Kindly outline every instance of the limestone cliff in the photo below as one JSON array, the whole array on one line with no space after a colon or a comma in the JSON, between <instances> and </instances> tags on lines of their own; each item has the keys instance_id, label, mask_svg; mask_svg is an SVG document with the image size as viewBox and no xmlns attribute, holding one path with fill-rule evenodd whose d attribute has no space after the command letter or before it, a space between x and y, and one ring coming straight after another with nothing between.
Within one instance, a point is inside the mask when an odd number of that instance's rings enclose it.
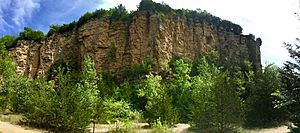
<instances>
[{"instance_id":1,"label":"limestone cliff","mask_svg":"<svg viewBox=\"0 0 300 133\"><path fill-rule=\"evenodd\" d=\"M16 48L12 50L17 66L17 72L33 78L40 74L47 74L52 65L59 60L73 60L81 64L85 56L90 56L94 59L96 66L97 72L116 72L127 68L133 65L141 64L145 60L150 58L156 66L156 70L160 70L163 64L169 61L175 56L182 56L190 59L194 59L212 50L217 50L222 59L231 61L236 64L241 65L246 60L252 61L255 70L261 70L260 50L261 40L259 39L256 40L252 35L242 35L231 32L218 25L213 25L204 21L193 20L193 19L176 15L168 15L162 20L154 13L150 13L146 11L139 11L133 14L132 21L113 21L106 17L89 21L81 26L69 32L63 33L56 33L40 43L34 43L27 41L19 41Z\"/></svg>"}]
</instances>

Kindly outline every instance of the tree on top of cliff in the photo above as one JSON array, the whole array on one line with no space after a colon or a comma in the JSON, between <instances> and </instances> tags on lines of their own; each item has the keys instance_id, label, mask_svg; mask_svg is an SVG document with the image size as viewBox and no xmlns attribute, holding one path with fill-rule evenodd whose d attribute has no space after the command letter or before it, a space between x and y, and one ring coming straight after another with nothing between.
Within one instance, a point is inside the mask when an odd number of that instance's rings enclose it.
<instances>
[{"instance_id":1,"label":"tree on top of cliff","mask_svg":"<svg viewBox=\"0 0 300 133\"><path fill-rule=\"evenodd\" d=\"M14 44L16 43L17 37L8 35L4 35L6 36L2 36L0 39L0 50L2 46L4 48L9 48L10 47Z\"/></svg>"},{"instance_id":2,"label":"tree on top of cliff","mask_svg":"<svg viewBox=\"0 0 300 133\"><path fill-rule=\"evenodd\" d=\"M121 4L116 7L110 9L109 12L109 17L111 21L124 20L126 21L128 17L128 13L126 9L126 7Z\"/></svg>"},{"instance_id":3,"label":"tree on top of cliff","mask_svg":"<svg viewBox=\"0 0 300 133\"><path fill-rule=\"evenodd\" d=\"M217 27L221 27L227 31L232 32L233 32L238 35L241 34L243 29L238 25L231 22L227 20L223 20L220 18L213 15L205 10L203 11L200 9L195 10L179 9L173 9L168 5L164 3L156 3L151 0L142 0L139 5L138 7L138 11L148 11L154 13L162 13L166 14L177 15L185 17L192 20L200 21L204 21L213 25Z\"/></svg>"},{"instance_id":4,"label":"tree on top of cliff","mask_svg":"<svg viewBox=\"0 0 300 133\"><path fill-rule=\"evenodd\" d=\"M238 35L242 33L242 28L238 25L226 20L222 20L221 18L215 16L204 10L198 9L197 11L185 9L173 9L168 5L164 3L158 3L154 2L151 0L141 0L137 11L146 11L151 13L152 14L158 14L159 16L176 15L186 18L189 20L199 21L201 22L205 22L215 26L216 27L222 27L225 31L232 32L233 32ZM51 25L50 30L47 35L48 37L52 35L54 33L61 33L68 32L73 30L77 27L81 27L81 26L89 21L96 19L105 18L103 17L109 18L110 21L120 21L131 22L132 19L135 12L130 12L130 14L122 4L121 4L116 7L108 9L110 10L101 9L97 10L94 12L88 12L81 16L77 23L76 21L75 21L69 24L65 24L61 26L57 25L55 26Z\"/></svg>"},{"instance_id":5,"label":"tree on top of cliff","mask_svg":"<svg viewBox=\"0 0 300 133\"><path fill-rule=\"evenodd\" d=\"M24 27L24 31L22 32L20 32L18 39L19 40L28 40L32 41L39 42L45 39L46 38L43 32L42 31L38 31L32 30L32 29L28 27Z\"/></svg>"},{"instance_id":6,"label":"tree on top of cliff","mask_svg":"<svg viewBox=\"0 0 300 133\"><path fill-rule=\"evenodd\" d=\"M141 0L141 1L138 8L139 11L145 11L156 12L171 13L173 11L175 10L173 9L168 5L164 3L160 4L161 3L156 3L151 0Z\"/></svg>"}]
</instances>

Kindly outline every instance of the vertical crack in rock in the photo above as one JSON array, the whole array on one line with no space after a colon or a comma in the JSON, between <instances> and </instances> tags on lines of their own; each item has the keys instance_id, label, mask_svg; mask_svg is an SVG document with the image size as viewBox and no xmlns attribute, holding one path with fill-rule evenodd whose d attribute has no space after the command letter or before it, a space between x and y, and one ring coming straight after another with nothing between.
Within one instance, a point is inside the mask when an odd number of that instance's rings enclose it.
<instances>
[{"instance_id":1,"label":"vertical crack in rock","mask_svg":"<svg viewBox=\"0 0 300 133\"><path fill-rule=\"evenodd\" d=\"M218 25L212 25L204 21L196 20L189 18L173 15L167 15L161 20L156 14L145 11L139 11L133 14L132 21L112 21L105 17L104 18L91 20L81 26L76 28L72 31L64 33L56 33L49 37L44 41L40 43L36 43L20 40L15 48L11 51L17 66L17 73L25 75L29 77L34 78L41 74L47 75L49 71L57 61L61 60L65 62L73 61L82 67L82 62L86 56L91 56L95 63L97 72L118 72L133 65L138 65L146 60L150 60L156 65L154 71L160 71L164 64L168 62L175 56L180 56L191 59L199 58L199 56L207 54L210 50L215 50L219 52L221 59L230 61L241 66L246 59L253 63L254 70L261 70L260 39L255 40L254 35L238 35L232 32L225 31L225 28Z\"/></svg>"}]
</instances>

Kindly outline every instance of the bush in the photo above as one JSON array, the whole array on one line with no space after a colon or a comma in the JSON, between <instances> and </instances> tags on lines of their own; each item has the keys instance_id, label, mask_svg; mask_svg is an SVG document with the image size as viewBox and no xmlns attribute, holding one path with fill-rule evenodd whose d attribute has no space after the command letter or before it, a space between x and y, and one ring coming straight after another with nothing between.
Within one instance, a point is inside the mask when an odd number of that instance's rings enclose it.
<instances>
[{"instance_id":1,"label":"bush","mask_svg":"<svg viewBox=\"0 0 300 133\"><path fill-rule=\"evenodd\" d=\"M121 4L116 7L112 8L108 11L109 13L109 19L112 21L124 20L123 21L129 20L129 15L125 7Z\"/></svg>"},{"instance_id":2,"label":"bush","mask_svg":"<svg viewBox=\"0 0 300 133\"><path fill-rule=\"evenodd\" d=\"M189 120L189 116L190 112L189 108L190 104L190 97L191 93L190 89L191 85L190 80L191 78L189 74L190 74L191 70L191 66L190 64L185 62L183 59L181 59L177 60L173 61L175 62L171 62L171 67L173 67L173 71L172 75L174 79L170 80L168 84L170 84L171 85L167 87L170 88L171 95L173 98L172 102L178 111L179 111L180 119L181 122L188 122Z\"/></svg>"},{"instance_id":3,"label":"bush","mask_svg":"<svg viewBox=\"0 0 300 133\"><path fill-rule=\"evenodd\" d=\"M235 128L239 126L241 122L241 117L242 113L241 106L241 101L235 90L232 81L229 77L227 72L223 72L218 68L212 64L208 63L204 57L198 67L200 75L193 77L192 82L192 103L190 107L191 111L191 121L194 127L199 130L203 132L234 132Z\"/></svg>"},{"instance_id":4,"label":"bush","mask_svg":"<svg viewBox=\"0 0 300 133\"><path fill-rule=\"evenodd\" d=\"M17 75L13 76L12 76L8 79L6 79L6 83L5 88L8 92L7 97L9 100L8 102L10 110L16 113L23 113L28 111L28 106L27 108L26 102L28 98L29 92L30 94L30 89L32 89L32 82L28 79L25 77Z\"/></svg>"},{"instance_id":5,"label":"bush","mask_svg":"<svg viewBox=\"0 0 300 133\"><path fill-rule=\"evenodd\" d=\"M53 90L53 85L49 84L43 80L37 80L33 92L30 92L30 96L27 103L28 103L29 109L25 114L26 122L34 126L45 128L51 130L55 132L84 132L89 124L90 124L92 119L94 119L97 97L96 84L97 80L95 68L93 63L89 57L84 62L84 70L79 79L78 78L78 74L68 71L64 74L60 70L58 77L58 87Z\"/></svg>"},{"instance_id":6,"label":"bush","mask_svg":"<svg viewBox=\"0 0 300 133\"><path fill-rule=\"evenodd\" d=\"M290 56L293 60L292 62L288 61L285 63L280 72L281 76L282 85L281 89L277 91L276 95L279 99L276 106L287 110L289 117L290 122L292 122L294 126L290 127L292 133L299 133L300 131L300 88L299 90L300 79L299 81L300 75L299 71L300 69L300 65L299 58L300 60L299 44L292 45L290 44L285 44L286 48L289 52ZM296 40L300 41L299 39Z\"/></svg>"},{"instance_id":7,"label":"bush","mask_svg":"<svg viewBox=\"0 0 300 133\"><path fill-rule=\"evenodd\" d=\"M20 32L18 39L19 40L27 40L32 41L39 42L45 39L46 38L43 32L41 31L35 31L28 27L24 27L24 31L22 32Z\"/></svg>"},{"instance_id":8,"label":"bush","mask_svg":"<svg viewBox=\"0 0 300 133\"><path fill-rule=\"evenodd\" d=\"M166 4L156 3L151 0L142 0L139 5L138 8L139 11L144 11L155 12L170 13L174 10L170 7L170 6Z\"/></svg>"},{"instance_id":9,"label":"bush","mask_svg":"<svg viewBox=\"0 0 300 133\"><path fill-rule=\"evenodd\" d=\"M54 128L55 119L60 119L55 116L58 112L55 112L59 107L57 99L57 95L55 91L53 82L46 82L43 78L39 78L34 81L32 85L32 89L31 89L27 99L26 104L28 108L28 111L24 113L25 118L24 121L32 126L40 128L45 128L47 129Z\"/></svg>"},{"instance_id":10,"label":"bush","mask_svg":"<svg viewBox=\"0 0 300 133\"><path fill-rule=\"evenodd\" d=\"M154 76L152 74L145 76L148 78L142 83L142 87L139 91L139 96L141 97L145 97L147 100L146 108L145 106L146 111L144 115L148 120L148 123L152 123L158 119L160 119L163 124L172 125L172 124L176 124L178 121L178 115L177 111L173 105L172 102L172 96L168 94L168 90L166 86L166 85L161 83L162 78L159 76Z\"/></svg>"},{"instance_id":11,"label":"bush","mask_svg":"<svg viewBox=\"0 0 300 133\"><path fill-rule=\"evenodd\" d=\"M15 81L19 81L17 80L16 79L16 73L15 69L16 69L12 59L10 57L9 59L8 51L3 47L5 46L0 44L0 104L0 111L3 110L10 108L10 101L9 97L11 93L11 89L16 89L12 87L9 86Z\"/></svg>"},{"instance_id":12,"label":"bush","mask_svg":"<svg viewBox=\"0 0 300 133\"><path fill-rule=\"evenodd\" d=\"M117 101L113 99L106 99L108 100L104 100L103 105L102 114L103 112L101 119L104 119L101 121L112 122L119 122L117 121L124 122L134 120L138 120L140 117L139 112L132 109L129 103L128 103L123 100Z\"/></svg>"},{"instance_id":13,"label":"bush","mask_svg":"<svg viewBox=\"0 0 300 133\"><path fill-rule=\"evenodd\" d=\"M255 80L255 84L253 88L251 88L249 97L246 100L245 124L248 127L261 127L270 126L278 124L286 120L287 112L286 112L282 109L275 108L275 101L278 100L273 94L277 91L281 89L281 87L282 87L278 68L272 65L267 65L263 71L262 74L256 76Z\"/></svg>"},{"instance_id":14,"label":"bush","mask_svg":"<svg viewBox=\"0 0 300 133\"><path fill-rule=\"evenodd\" d=\"M151 128L151 133L171 133L171 130L170 132L169 127L161 122L160 118L158 118L158 119L154 121L154 122L150 124Z\"/></svg>"},{"instance_id":15,"label":"bush","mask_svg":"<svg viewBox=\"0 0 300 133\"><path fill-rule=\"evenodd\" d=\"M17 43L17 37L8 35L4 35L6 36L2 36L0 39L0 44L1 46L0 47L6 48L10 48L11 47Z\"/></svg>"},{"instance_id":16,"label":"bush","mask_svg":"<svg viewBox=\"0 0 300 133\"><path fill-rule=\"evenodd\" d=\"M86 13L82 16L80 18L78 21L77 26L78 24L78 27L82 26L83 24L91 20L96 19L100 19L100 18L108 16L108 11L107 11L103 9L99 9L101 10L96 10L96 11L92 13L88 12Z\"/></svg>"}]
</instances>

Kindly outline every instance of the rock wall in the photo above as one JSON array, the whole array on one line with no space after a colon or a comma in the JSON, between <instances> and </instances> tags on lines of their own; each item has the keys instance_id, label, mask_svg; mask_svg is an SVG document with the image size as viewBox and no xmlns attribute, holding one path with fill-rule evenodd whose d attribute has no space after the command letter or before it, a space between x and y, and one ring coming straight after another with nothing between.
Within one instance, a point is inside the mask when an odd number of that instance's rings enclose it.
<instances>
[{"instance_id":1,"label":"rock wall","mask_svg":"<svg viewBox=\"0 0 300 133\"><path fill-rule=\"evenodd\" d=\"M166 16L165 20L160 20L156 14L152 14L148 12L136 12L132 21L128 22L122 21L111 21L107 18L92 20L70 32L59 34L56 33L39 44L26 41L19 41L18 46L12 50L17 66L17 72L33 78L40 74L46 74L53 65L59 60L65 60L63 61L73 60L81 64L85 56L91 56L94 60L98 72L116 72L128 68L133 65L139 65L145 60L152 60L156 65L156 69L160 70L164 63L168 62L175 56L182 56L190 59L194 59L212 50L217 50L221 58L241 66L246 59L252 62L255 70L261 70L260 50L261 40L257 40L251 35L237 35L232 32L227 32L221 27L209 24L204 21L197 21L190 18L185 18L178 16Z\"/></svg>"}]
</instances>

